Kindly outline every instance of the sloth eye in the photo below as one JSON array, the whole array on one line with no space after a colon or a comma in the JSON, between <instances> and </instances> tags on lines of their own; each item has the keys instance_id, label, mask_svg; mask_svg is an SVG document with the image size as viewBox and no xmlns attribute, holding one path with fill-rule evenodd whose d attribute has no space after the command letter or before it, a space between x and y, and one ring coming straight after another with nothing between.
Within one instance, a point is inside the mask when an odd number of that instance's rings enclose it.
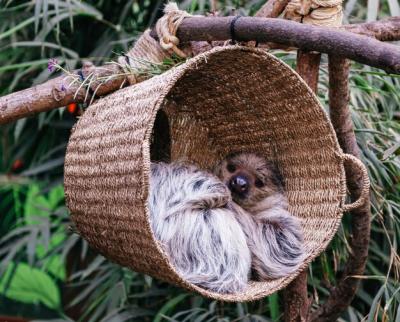
<instances>
[{"instance_id":1,"label":"sloth eye","mask_svg":"<svg viewBox=\"0 0 400 322\"><path fill-rule=\"evenodd\" d=\"M236 167L232 164L228 164L227 166L227 170L231 173L233 173L236 169Z\"/></svg>"},{"instance_id":2,"label":"sloth eye","mask_svg":"<svg viewBox=\"0 0 400 322\"><path fill-rule=\"evenodd\" d=\"M260 179L256 179L255 182L255 186L259 188L263 187L264 185L264 184Z\"/></svg>"}]
</instances>

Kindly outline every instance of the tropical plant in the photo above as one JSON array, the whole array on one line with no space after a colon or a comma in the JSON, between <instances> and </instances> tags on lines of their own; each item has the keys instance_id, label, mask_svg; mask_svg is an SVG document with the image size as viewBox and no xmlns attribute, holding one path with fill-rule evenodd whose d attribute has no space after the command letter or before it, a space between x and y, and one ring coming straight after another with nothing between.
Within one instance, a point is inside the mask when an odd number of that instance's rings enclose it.
<instances>
[{"instance_id":1,"label":"tropical plant","mask_svg":"<svg viewBox=\"0 0 400 322\"><path fill-rule=\"evenodd\" d=\"M255 303L229 304L208 300L114 264L89 249L86 243L75 233L64 204L62 182L64 154L70 130L84 107L69 106L55 111L47 112L0 127L0 314L21 316L40 319L107 321L277 321L282 317L281 294L277 293ZM104 63L128 48L140 32L152 25L161 14L162 1L50 0L0 1L0 95L38 84L54 75L46 68L49 58L56 59L63 68L71 70L77 67L84 58L98 64ZM400 321L400 259L398 253L400 238L400 93L400 78L354 63L351 72L351 107L358 143L372 180L372 233L367 270L354 301L340 321ZM309 267L309 289L316 303L323 301L340 273L349 253L348 240L352 236L346 216L338 234L327 250ZM380 0L359 1L350 0L345 3L346 21L353 22L372 20L390 15L400 15L398 2L394 0ZM244 14L252 14L263 4L262 0L218 1L218 7L227 13L232 8L238 8ZM179 6L193 13L202 13L210 9L210 0L183 0ZM327 107L327 67L323 60L320 75L319 96ZM294 66L295 60L294 52L275 51L276 55Z\"/></svg>"}]
</instances>

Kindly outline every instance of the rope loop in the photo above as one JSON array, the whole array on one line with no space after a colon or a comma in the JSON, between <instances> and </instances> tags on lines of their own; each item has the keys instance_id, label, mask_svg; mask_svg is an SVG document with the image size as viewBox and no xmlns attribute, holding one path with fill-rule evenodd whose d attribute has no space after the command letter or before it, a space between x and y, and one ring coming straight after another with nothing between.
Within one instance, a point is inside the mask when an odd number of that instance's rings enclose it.
<instances>
[{"instance_id":1,"label":"rope loop","mask_svg":"<svg viewBox=\"0 0 400 322\"><path fill-rule=\"evenodd\" d=\"M177 55L185 59L187 56L182 50L178 48L180 42L176 35L178 29L184 18L191 16L190 14L185 11L179 9L176 3L170 2L165 6L164 11L164 16L159 19L155 27L159 40L160 46L165 50L169 52L173 52Z\"/></svg>"},{"instance_id":2,"label":"rope loop","mask_svg":"<svg viewBox=\"0 0 400 322\"><path fill-rule=\"evenodd\" d=\"M151 63L157 64L161 63L173 53L183 58L187 57L186 53L182 50L178 48L180 42L176 34L179 27L184 18L191 15L185 11L179 10L176 3L171 2L164 7L164 15L158 21L155 27L155 29L159 39L158 41L152 37L150 30L146 30L139 38L134 45L129 51L118 58L118 62L122 69L127 74L126 78L131 85L142 81L148 78L146 71Z\"/></svg>"},{"instance_id":3,"label":"rope loop","mask_svg":"<svg viewBox=\"0 0 400 322\"><path fill-rule=\"evenodd\" d=\"M230 31L231 41L234 43L236 43L236 38L235 25L237 21L238 21L240 17L241 19L241 15L238 15L236 16L231 20L230 25Z\"/></svg>"}]
</instances>

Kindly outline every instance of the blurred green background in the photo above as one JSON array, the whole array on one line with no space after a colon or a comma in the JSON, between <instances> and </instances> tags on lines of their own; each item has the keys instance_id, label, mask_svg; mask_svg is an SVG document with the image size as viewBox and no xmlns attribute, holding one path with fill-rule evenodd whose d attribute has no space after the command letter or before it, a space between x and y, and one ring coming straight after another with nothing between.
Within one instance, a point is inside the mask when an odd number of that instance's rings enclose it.
<instances>
[{"instance_id":1,"label":"blurred green background","mask_svg":"<svg viewBox=\"0 0 400 322\"><path fill-rule=\"evenodd\" d=\"M68 212L65 206L62 182L64 154L70 130L79 114L79 107L70 106L25 119L0 127L0 316L17 316L27 319L68 321L279 321L282 317L282 295L278 293L257 302L245 304L230 304L212 301L118 266L91 251L86 244L70 227ZM15 1L0 0L0 96L43 82L53 76L47 69L47 61L55 57L64 68L73 69L80 66L82 59L88 59L97 64L105 63L127 49L141 32L153 24L161 14L164 1L58 0ZM368 166L372 182L372 234L367 270L353 303L339 321L400 321L400 258L398 254L398 244L400 240L400 77L390 77L378 70L353 63L351 74L351 111L363 160ZM309 267L309 290L316 304L324 300L335 281L335 274L340 275L349 252L348 241L351 235L347 216L330 247ZM345 0L345 23L370 21L400 14L400 7L397 0L373 0L363 1ZM227 13L235 7L241 14L252 15L263 4L263 0L237 1L217 1L220 10ZM187 0L180 2L180 7L192 13L204 13L210 10L210 0ZM319 98L327 106L327 64L324 56L320 73ZM292 66L295 62L295 52L273 52Z\"/></svg>"}]
</instances>

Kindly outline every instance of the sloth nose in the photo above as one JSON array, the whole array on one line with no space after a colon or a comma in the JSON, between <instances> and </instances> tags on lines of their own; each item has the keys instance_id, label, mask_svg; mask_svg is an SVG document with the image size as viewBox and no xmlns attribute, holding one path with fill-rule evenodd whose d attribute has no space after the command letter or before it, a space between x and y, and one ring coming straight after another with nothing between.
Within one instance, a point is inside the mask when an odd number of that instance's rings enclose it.
<instances>
[{"instance_id":1,"label":"sloth nose","mask_svg":"<svg viewBox=\"0 0 400 322\"><path fill-rule=\"evenodd\" d=\"M232 178L229 183L229 187L231 190L232 191L242 195L249 191L249 183L246 177L239 175Z\"/></svg>"}]
</instances>

